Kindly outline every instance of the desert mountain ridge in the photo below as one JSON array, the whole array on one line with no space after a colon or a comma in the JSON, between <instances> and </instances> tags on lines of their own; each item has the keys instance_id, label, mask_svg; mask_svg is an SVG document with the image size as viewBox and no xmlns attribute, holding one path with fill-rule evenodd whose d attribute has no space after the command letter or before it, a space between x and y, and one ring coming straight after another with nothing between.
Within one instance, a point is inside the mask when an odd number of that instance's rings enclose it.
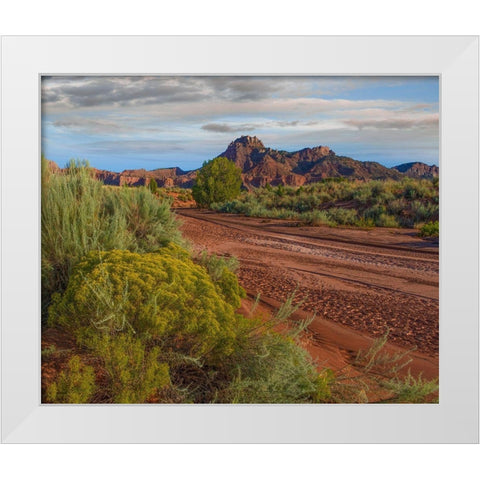
<instances>
[{"instance_id":1,"label":"desert mountain ridge","mask_svg":"<svg viewBox=\"0 0 480 480\"><path fill-rule=\"evenodd\" d=\"M430 178L439 176L439 167L435 165L430 166L424 163L420 162L411 162L392 167L396 170L410 177L415 178Z\"/></svg>"},{"instance_id":2,"label":"desert mountain ridge","mask_svg":"<svg viewBox=\"0 0 480 480\"><path fill-rule=\"evenodd\" d=\"M421 162L406 163L390 168L384 166L376 162L360 161L344 156L339 156L327 146L320 146L289 152L265 147L261 140L254 136L242 136L231 142L225 151L215 157L225 157L233 161L241 170L244 187L248 189L264 186L268 183L273 186L280 185L299 186L332 177L344 177L361 180L384 180L389 179L398 180L406 176L414 178L431 178L439 176L439 168L434 165L430 166ZM140 169L126 170L119 173L106 170L94 169L97 178L108 185L129 185L133 186L148 185L153 178L161 188L177 186L187 188L193 186L198 170L185 171L178 167L151 170Z\"/></svg>"}]
</instances>

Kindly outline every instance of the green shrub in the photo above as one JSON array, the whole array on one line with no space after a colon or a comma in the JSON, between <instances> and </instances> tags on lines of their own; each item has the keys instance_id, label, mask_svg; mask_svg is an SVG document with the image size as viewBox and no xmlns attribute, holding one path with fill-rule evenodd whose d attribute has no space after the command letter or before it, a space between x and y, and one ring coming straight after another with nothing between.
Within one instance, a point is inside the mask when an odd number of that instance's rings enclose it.
<instances>
[{"instance_id":1,"label":"green shrub","mask_svg":"<svg viewBox=\"0 0 480 480\"><path fill-rule=\"evenodd\" d=\"M93 248L98 248L105 240L102 235L106 228L114 235L118 234L118 243L126 243L125 234L125 225L119 223L108 225L102 224L101 212L103 195L102 184L94 179L87 167L77 168L77 164L72 162L65 175L46 173L49 169L45 160L41 165L44 171L42 189L41 218L42 304L48 303L50 295L55 291L64 289L68 281L71 269L75 262Z\"/></svg>"},{"instance_id":2,"label":"green shrub","mask_svg":"<svg viewBox=\"0 0 480 480\"><path fill-rule=\"evenodd\" d=\"M313 210L314 211L302 213L299 217L299 219L311 225L315 226L324 225L331 226L335 226L336 224L330 217L327 211Z\"/></svg>"},{"instance_id":3,"label":"green shrub","mask_svg":"<svg viewBox=\"0 0 480 480\"><path fill-rule=\"evenodd\" d=\"M364 211L363 215L365 219L372 219L376 225L381 215L385 215L387 212L386 206L378 204L375 204Z\"/></svg>"},{"instance_id":4,"label":"green shrub","mask_svg":"<svg viewBox=\"0 0 480 480\"><path fill-rule=\"evenodd\" d=\"M173 349L194 357L208 352L218 355L231 353L234 339L234 326L236 319L233 306L227 303L215 286L204 268L195 264L190 260L188 252L172 244L154 253L141 254L119 250L90 252L74 269L67 288L62 295L56 294L49 312L49 324L59 326L74 333L102 331L113 333L119 331L130 332L140 335L147 335L163 345L163 349Z\"/></svg>"},{"instance_id":5,"label":"green shrub","mask_svg":"<svg viewBox=\"0 0 480 480\"><path fill-rule=\"evenodd\" d=\"M379 216L376 223L376 226L383 227L387 227L394 228L399 227L399 225L397 221L393 215L390 215L382 213Z\"/></svg>"},{"instance_id":6,"label":"green shrub","mask_svg":"<svg viewBox=\"0 0 480 480\"><path fill-rule=\"evenodd\" d=\"M388 403L425 403L429 396L437 392L439 388L438 379L434 379L429 381L423 379L421 374L417 377L412 376L410 370L404 378L397 377L387 380L382 380L381 385L389 390L393 393L393 397L388 400Z\"/></svg>"},{"instance_id":7,"label":"green shrub","mask_svg":"<svg viewBox=\"0 0 480 480\"><path fill-rule=\"evenodd\" d=\"M42 349L41 353L42 359L45 358L47 358L57 353L57 349L55 345L50 345L44 349Z\"/></svg>"},{"instance_id":8,"label":"green shrub","mask_svg":"<svg viewBox=\"0 0 480 480\"><path fill-rule=\"evenodd\" d=\"M156 180L153 178L152 178L149 183L148 186L150 191L154 194L157 192L158 188L158 186Z\"/></svg>"},{"instance_id":9,"label":"green shrub","mask_svg":"<svg viewBox=\"0 0 480 480\"><path fill-rule=\"evenodd\" d=\"M101 360L108 377L108 385L105 393L113 403L143 403L151 396L159 393L162 389L170 384L169 369L168 364L160 362L160 347L153 347L148 353L145 346L140 339L128 334L123 333L116 335L104 334L90 336L86 342L91 351Z\"/></svg>"},{"instance_id":10,"label":"green shrub","mask_svg":"<svg viewBox=\"0 0 480 480\"><path fill-rule=\"evenodd\" d=\"M357 226L361 228L371 229L371 228L375 227L375 221L371 218L361 218L354 224Z\"/></svg>"},{"instance_id":11,"label":"green shrub","mask_svg":"<svg viewBox=\"0 0 480 480\"><path fill-rule=\"evenodd\" d=\"M328 215L331 221L341 225L354 225L358 220L358 213L353 209L337 208L333 208L328 210Z\"/></svg>"},{"instance_id":12,"label":"green shrub","mask_svg":"<svg viewBox=\"0 0 480 480\"><path fill-rule=\"evenodd\" d=\"M423 379L421 374L416 378L411 375L410 370L406 375L401 373L412 360L409 355L415 348L410 350L396 353L391 353L385 350L389 334L388 329L382 336L375 339L367 351L359 351L353 363L356 372L354 376L347 374L338 374L331 384L331 399L337 403L363 403L368 402L367 393L373 389L379 403L425 403L435 401L435 394L438 390L438 378L427 381Z\"/></svg>"},{"instance_id":13,"label":"green shrub","mask_svg":"<svg viewBox=\"0 0 480 480\"><path fill-rule=\"evenodd\" d=\"M170 209L171 199L160 201L145 187L134 188L127 188L118 189L114 195L106 196L104 208L108 219L121 219L121 223L125 225L125 230L130 237L130 243L125 247L131 251L144 252L151 252L171 242L181 243L181 238L177 222ZM114 240L109 242L110 248L126 248L120 246L116 246Z\"/></svg>"},{"instance_id":14,"label":"green shrub","mask_svg":"<svg viewBox=\"0 0 480 480\"><path fill-rule=\"evenodd\" d=\"M223 394L229 403L315 403L328 401L330 395L330 385L334 377L330 369L319 373L309 357L308 353L291 340L280 335L272 332L262 337L258 350L251 355L243 357L238 363L236 375Z\"/></svg>"},{"instance_id":15,"label":"green shrub","mask_svg":"<svg viewBox=\"0 0 480 480\"><path fill-rule=\"evenodd\" d=\"M386 193L386 183L378 180L375 180L370 182L369 183L369 187L371 191L371 196L375 198L376 198Z\"/></svg>"},{"instance_id":16,"label":"green shrub","mask_svg":"<svg viewBox=\"0 0 480 480\"><path fill-rule=\"evenodd\" d=\"M207 162L204 162L202 167L198 173L192 191L193 198L200 207L209 207L212 203L219 202L224 202L233 199L239 195L242 183L241 174L241 169L236 166L233 162L224 157L218 157Z\"/></svg>"},{"instance_id":17,"label":"green shrub","mask_svg":"<svg viewBox=\"0 0 480 480\"><path fill-rule=\"evenodd\" d=\"M77 262L91 250L127 249L140 252L156 250L170 241L179 242L181 238L176 220L170 210L170 202L157 199L147 188L107 188L94 178L94 174L86 162L71 161L63 174L51 173L46 160L42 160L41 228L42 300L42 310L44 314L50 302L51 295L66 288L72 269Z\"/></svg>"},{"instance_id":18,"label":"green shrub","mask_svg":"<svg viewBox=\"0 0 480 480\"><path fill-rule=\"evenodd\" d=\"M89 366L85 366L77 355L70 357L67 368L61 372L57 380L48 386L46 393L47 402L54 403L88 403L95 390L95 377L93 368Z\"/></svg>"},{"instance_id":19,"label":"green shrub","mask_svg":"<svg viewBox=\"0 0 480 480\"><path fill-rule=\"evenodd\" d=\"M210 255L204 250L199 257L198 262L206 268L214 284L218 287L218 291L222 294L225 300L236 308L239 308L241 304L241 299L246 297L245 290L239 285L237 277L234 273L238 267L238 260L234 257L221 257L214 254Z\"/></svg>"},{"instance_id":20,"label":"green shrub","mask_svg":"<svg viewBox=\"0 0 480 480\"><path fill-rule=\"evenodd\" d=\"M297 189L283 186L274 189L260 188L243 194L233 202L220 202L210 206L214 209L227 213L234 213L257 217L297 219L308 224L323 224L331 226L342 225L404 227L411 227L416 223L438 220L438 180L418 180L407 178L400 181L352 181L332 179L326 179L322 182L305 185Z\"/></svg>"},{"instance_id":21,"label":"green shrub","mask_svg":"<svg viewBox=\"0 0 480 480\"><path fill-rule=\"evenodd\" d=\"M193 199L192 193L191 189L185 189L181 192L179 192L178 198L180 201L187 202L192 201Z\"/></svg>"},{"instance_id":22,"label":"green shrub","mask_svg":"<svg viewBox=\"0 0 480 480\"><path fill-rule=\"evenodd\" d=\"M192 262L187 251L173 245L154 253L141 254L125 251L91 252L75 267L66 290L62 295L56 295L48 317L51 324L71 332L101 361L108 376L107 396L109 401L133 403L143 402L171 382L173 391L182 391L182 401L203 402L281 403L322 401L328 397L329 374L319 374L313 361L295 342L293 338L279 334L262 321L246 318L234 313L234 305L239 296L237 279L227 266L232 268L234 261L204 256L204 260L211 273L211 278L205 268ZM234 283L235 288L226 289L225 278Z\"/></svg>"},{"instance_id":23,"label":"green shrub","mask_svg":"<svg viewBox=\"0 0 480 480\"><path fill-rule=\"evenodd\" d=\"M423 237L438 237L439 235L439 221L434 221L436 222L430 222L423 225L420 229L419 235Z\"/></svg>"},{"instance_id":24,"label":"green shrub","mask_svg":"<svg viewBox=\"0 0 480 480\"><path fill-rule=\"evenodd\" d=\"M402 216L402 213L407 210L408 206L408 204L404 198L398 198L388 202L388 208L387 206L388 211L397 216Z\"/></svg>"},{"instance_id":25,"label":"green shrub","mask_svg":"<svg viewBox=\"0 0 480 480\"><path fill-rule=\"evenodd\" d=\"M352 199L356 200L358 202L363 205L367 205L371 201L373 196L372 191L370 184L360 185L356 190L355 189L352 193Z\"/></svg>"},{"instance_id":26,"label":"green shrub","mask_svg":"<svg viewBox=\"0 0 480 480\"><path fill-rule=\"evenodd\" d=\"M157 196L170 201L174 201L175 195L172 194L177 194L178 200L185 202L192 201L193 199L192 193L191 189L179 187L158 187L156 191Z\"/></svg>"},{"instance_id":27,"label":"green shrub","mask_svg":"<svg viewBox=\"0 0 480 480\"><path fill-rule=\"evenodd\" d=\"M229 379L226 386L219 388L218 401L229 403L314 403L330 401L330 386L335 378L331 370L325 369L319 371L318 366L312 359L309 353L298 344L298 336L308 325L313 318L301 324L294 324L289 330L287 326L289 317L299 307L292 304L294 292L280 308L277 314L268 321L263 320L242 318L237 325L237 338L235 351L222 362L223 375ZM279 324L285 325L280 334L276 329Z\"/></svg>"}]
</instances>

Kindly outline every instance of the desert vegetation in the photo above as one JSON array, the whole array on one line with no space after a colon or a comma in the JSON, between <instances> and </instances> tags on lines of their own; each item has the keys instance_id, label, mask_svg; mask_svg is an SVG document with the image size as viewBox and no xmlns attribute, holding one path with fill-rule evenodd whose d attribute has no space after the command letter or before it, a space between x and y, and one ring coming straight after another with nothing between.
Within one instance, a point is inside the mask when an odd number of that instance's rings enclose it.
<instances>
[{"instance_id":1,"label":"desert vegetation","mask_svg":"<svg viewBox=\"0 0 480 480\"><path fill-rule=\"evenodd\" d=\"M195 204L192 193L192 189L188 188L176 187L159 187L154 191L155 195L161 199L172 200L172 205L174 208L176 203L181 204Z\"/></svg>"},{"instance_id":2,"label":"desert vegetation","mask_svg":"<svg viewBox=\"0 0 480 480\"><path fill-rule=\"evenodd\" d=\"M438 178L430 179L417 179L405 178L399 181L383 180L360 181L343 178L331 178L321 182L298 187L280 186L274 187L269 185L246 192L236 199L211 204L211 208L221 212L242 214L255 217L294 219L302 223L312 225L371 227L399 227L420 228L425 225L436 225L438 234L439 200L439 185ZM430 226L426 226L422 232L434 232Z\"/></svg>"},{"instance_id":3,"label":"desert vegetation","mask_svg":"<svg viewBox=\"0 0 480 480\"><path fill-rule=\"evenodd\" d=\"M158 201L146 188L138 189L104 187L102 183L95 179L86 162L70 162L64 174L55 174L50 170L47 161L42 161L41 229L42 299L43 314L49 306L52 294L65 289L74 266L84 255L93 250L123 249L142 253L156 250L170 242L181 243L181 237L177 227L177 223L170 210L170 202L166 200Z\"/></svg>"},{"instance_id":4,"label":"desert vegetation","mask_svg":"<svg viewBox=\"0 0 480 480\"><path fill-rule=\"evenodd\" d=\"M427 237L438 237L439 235L439 222L437 219L437 221L425 223L425 224L421 226L420 231L420 236Z\"/></svg>"},{"instance_id":5,"label":"desert vegetation","mask_svg":"<svg viewBox=\"0 0 480 480\"><path fill-rule=\"evenodd\" d=\"M398 374L405 362L378 356L379 347L358 361L358 375L343 377L325 366L319 366L301 346L301 338L309 322L300 324L290 321L290 315L300 304L293 305L293 294L276 314L267 319L256 314L254 306L249 315L237 313L246 293L237 281L235 259L193 252L181 235L171 207L172 200L153 187L117 188L106 187L95 178L87 163L72 161L62 173L54 173L43 159L42 172L41 238L42 243L42 334L45 338L42 354L42 398L44 402L66 403L299 403L365 401L368 388L383 388L382 401L423 401L438 388L436 383L409 376L405 379ZM388 385L378 368L388 363L390 367Z\"/></svg>"},{"instance_id":6,"label":"desert vegetation","mask_svg":"<svg viewBox=\"0 0 480 480\"><path fill-rule=\"evenodd\" d=\"M240 193L242 183L241 170L234 162L224 157L218 157L204 163L197 175L192 191L193 197L199 207L207 207L213 203L227 201L236 198Z\"/></svg>"}]
</instances>

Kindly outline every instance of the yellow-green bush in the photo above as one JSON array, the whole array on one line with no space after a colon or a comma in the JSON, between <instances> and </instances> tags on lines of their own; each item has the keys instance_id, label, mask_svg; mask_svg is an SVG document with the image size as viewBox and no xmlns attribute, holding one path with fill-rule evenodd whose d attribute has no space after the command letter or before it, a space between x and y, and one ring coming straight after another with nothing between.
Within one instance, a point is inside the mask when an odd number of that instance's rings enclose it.
<instances>
[{"instance_id":1,"label":"yellow-green bush","mask_svg":"<svg viewBox=\"0 0 480 480\"><path fill-rule=\"evenodd\" d=\"M207 252L203 251L198 260L199 263L206 268L218 291L222 294L226 301L236 308L239 308L241 304L241 299L246 297L246 292L239 284L235 272L238 267L238 260L234 257L223 257L213 254L209 256Z\"/></svg>"},{"instance_id":2,"label":"yellow-green bush","mask_svg":"<svg viewBox=\"0 0 480 480\"><path fill-rule=\"evenodd\" d=\"M46 393L46 398L48 402L53 403L88 403L88 402L95 390L95 377L93 368L89 366L85 366L79 357L75 355L70 358L67 368L61 372L57 380L48 386Z\"/></svg>"},{"instance_id":3,"label":"yellow-green bush","mask_svg":"<svg viewBox=\"0 0 480 480\"><path fill-rule=\"evenodd\" d=\"M103 393L105 400L117 403L142 403L157 392L161 402L163 387L169 385L169 392L186 402L287 403L325 401L329 395L329 378L325 373L319 374L309 355L296 344L294 338L273 332L272 325L236 314L235 309L239 302L241 289L235 276L226 266L229 262L217 258L207 261L212 271L194 263L186 251L174 244L154 252L141 254L122 250L89 252L74 268L65 293L55 295L49 314L50 324L71 332L100 362L108 375L108 385Z\"/></svg>"},{"instance_id":4,"label":"yellow-green bush","mask_svg":"<svg viewBox=\"0 0 480 480\"><path fill-rule=\"evenodd\" d=\"M109 332L124 331L146 336L162 343L163 348L170 348L192 356L204 355L208 352L214 355L226 355L232 352L235 333L236 314L233 306L226 302L203 267L194 264L187 252L176 246L168 246L155 253L139 254L123 250L93 251L86 255L73 271L66 291L62 294L55 294L49 313L49 325L58 325L76 333L98 331Z\"/></svg>"},{"instance_id":5,"label":"yellow-green bush","mask_svg":"<svg viewBox=\"0 0 480 480\"><path fill-rule=\"evenodd\" d=\"M53 173L46 160L42 159L41 235L42 287L42 313L44 317L54 292L62 291L66 288L72 269L79 260L91 250L123 249L141 252L154 251L170 242L181 242L177 221L170 209L171 201L158 199L148 188L108 188L94 178L94 171L88 167L88 163L71 161L67 168L60 173Z\"/></svg>"},{"instance_id":6,"label":"yellow-green bush","mask_svg":"<svg viewBox=\"0 0 480 480\"><path fill-rule=\"evenodd\" d=\"M107 391L103 393L114 403L143 403L151 396L156 394L170 384L169 369L168 364L160 362L160 347L153 347L147 352L144 343L139 339L128 333L114 335L104 334L91 336L86 342L91 351L102 360L103 366L108 376L108 382Z\"/></svg>"},{"instance_id":7,"label":"yellow-green bush","mask_svg":"<svg viewBox=\"0 0 480 480\"><path fill-rule=\"evenodd\" d=\"M433 222L429 222L421 226L420 230L419 235L423 237L438 237L439 235L439 223L440 222L437 221Z\"/></svg>"}]
</instances>

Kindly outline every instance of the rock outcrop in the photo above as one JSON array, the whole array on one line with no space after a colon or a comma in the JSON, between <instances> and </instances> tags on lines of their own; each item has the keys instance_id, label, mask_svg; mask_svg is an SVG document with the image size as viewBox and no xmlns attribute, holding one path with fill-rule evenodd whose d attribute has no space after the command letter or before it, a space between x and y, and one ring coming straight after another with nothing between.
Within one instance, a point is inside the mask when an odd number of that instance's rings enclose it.
<instances>
[{"instance_id":1,"label":"rock outcrop","mask_svg":"<svg viewBox=\"0 0 480 480\"><path fill-rule=\"evenodd\" d=\"M336 155L328 146L320 146L289 152L265 147L261 140L254 136L243 136L230 143L225 151L217 156L231 159L242 171L243 186L248 189L264 186L268 183L273 186L280 185L299 186L320 181L326 178L337 177L344 177L361 180L384 180L389 179L398 180L406 176L414 178L428 178L439 177L439 168L434 165L430 166L420 162L406 163L392 168L388 168L376 162L366 162L355 160L349 157ZM184 171L178 167L150 170L141 169L125 170L119 173L103 170L94 169L96 177L108 185L128 185L133 186L148 185L153 178L159 187L172 187L177 186L187 188L193 186L198 170Z\"/></svg>"},{"instance_id":2,"label":"rock outcrop","mask_svg":"<svg viewBox=\"0 0 480 480\"><path fill-rule=\"evenodd\" d=\"M346 157L337 155L327 146L319 146L311 148L306 148L293 152L289 152L267 148L263 144L257 137L244 136L232 142L224 152L219 155L226 157L235 162L242 170L243 183L246 188L262 186L267 184L299 186L308 183L317 182L330 177L347 177L361 180L378 179L399 179L403 176L400 172L387 168L376 162L362 162Z\"/></svg>"},{"instance_id":3,"label":"rock outcrop","mask_svg":"<svg viewBox=\"0 0 480 480\"><path fill-rule=\"evenodd\" d=\"M135 170L125 170L119 173L95 169L96 177L108 185L121 185L137 186L148 185L153 178L159 187L169 187L178 186L186 188L191 187L196 176L196 171L192 171L186 172L177 167L152 170L139 169Z\"/></svg>"},{"instance_id":4,"label":"rock outcrop","mask_svg":"<svg viewBox=\"0 0 480 480\"><path fill-rule=\"evenodd\" d=\"M439 176L439 167L435 165L430 166L424 163L420 162L412 162L403 164L394 167L392 168L404 174L409 177L416 178L433 178Z\"/></svg>"}]
</instances>

